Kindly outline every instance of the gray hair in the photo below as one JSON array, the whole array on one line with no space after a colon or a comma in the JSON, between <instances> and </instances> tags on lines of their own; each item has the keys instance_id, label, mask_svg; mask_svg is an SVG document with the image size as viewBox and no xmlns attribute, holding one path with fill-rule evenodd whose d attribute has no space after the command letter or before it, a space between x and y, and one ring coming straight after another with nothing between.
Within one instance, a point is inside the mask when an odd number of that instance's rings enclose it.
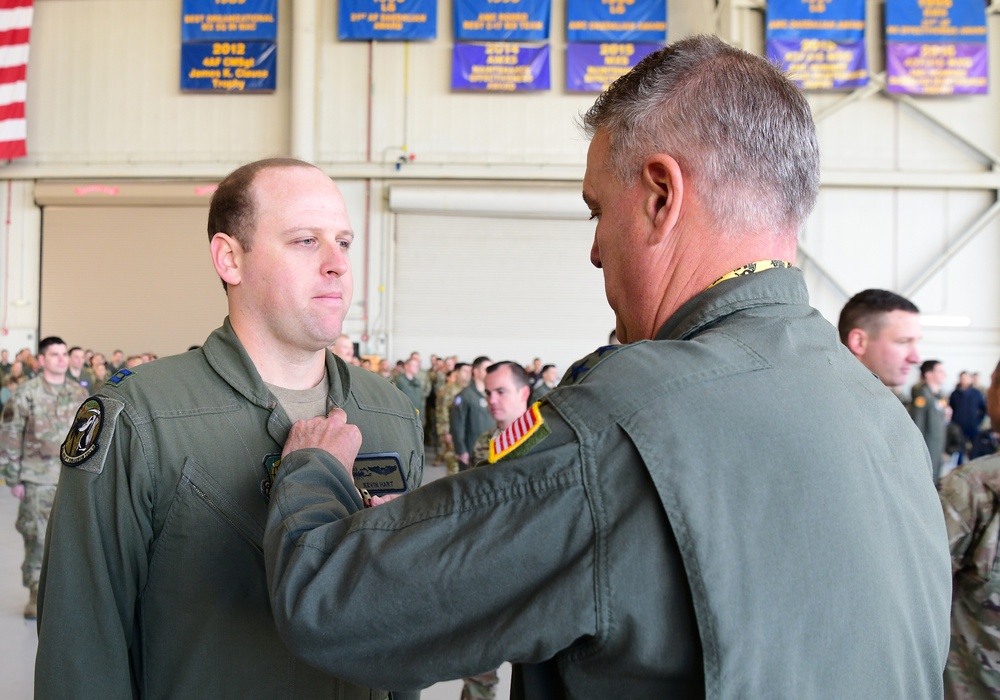
<instances>
[{"instance_id":1,"label":"gray hair","mask_svg":"<svg viewBox=\"0 0 1000 700\"><path fill-rule=\"evenodd\" d=\"M779 69L764 58L730 46L714 36L703 35L686 38L645 57L633 70L616 80L582 117L581 126L590 139L602 128L609 136L609 166L614 177L622 184L629 184L638 176L646 158L655 153L667 153L677 161L686 177L698 186L722 232L732 237L748 231L798 232L814 206L819 187L819 154L815 127L807 100Z\"/></svg>"}]
</instances>

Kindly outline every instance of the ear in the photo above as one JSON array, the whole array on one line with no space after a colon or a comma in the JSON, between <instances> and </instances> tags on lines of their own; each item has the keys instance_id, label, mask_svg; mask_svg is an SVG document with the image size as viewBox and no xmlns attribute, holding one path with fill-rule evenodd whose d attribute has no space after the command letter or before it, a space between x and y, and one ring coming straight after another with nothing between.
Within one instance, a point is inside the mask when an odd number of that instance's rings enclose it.
<instances>
[{"instance_id":1,"label":"ear","mask_svg":"<svg viewBox=\"0 0 1000 700\"><path fill-rule=\"evenodd\" d=\"M856 328L849 331L847 338L847 347L855 356L860 357L864 355L866 350L868 340L866 331L860 328Z\"/></svg>"},{"instance_id":2,"label":"ear","mask_svg":"<svg viewBox=\"0 0 1000 700\"><path fill-rule=\"evenodd\" d=\"M238 285L241 280L240 267L243 253L242 248L238 241L227 234L219 232L214 235L210 243L211 254L214 266L220 278L229 286Z\"/></svg>"},{"instance_id":3,"label":"ear","mask_svg":"<svg viewBox=\"0 0 1000 700\"><path fill-rule=\"evenodd\" d=\"M647 159L643 166L640 180L645 194L645 213L650 224L651 234L650 243L658 243L668 236L675 227L679 219L684 193L684 182L680 167L676 160L669 155L660 153L654 155Z\"/></svg>"},{"instance_id":4,"label":"ear","mask_svg":"<svg viewBox=\"0 0 1000 700\"><path fill-rule=\"evenodd\" d=\"M521 397L526 403L529 401L531 393L531 389L529 386L520 387Z\"/></svg>"}]
</instances>

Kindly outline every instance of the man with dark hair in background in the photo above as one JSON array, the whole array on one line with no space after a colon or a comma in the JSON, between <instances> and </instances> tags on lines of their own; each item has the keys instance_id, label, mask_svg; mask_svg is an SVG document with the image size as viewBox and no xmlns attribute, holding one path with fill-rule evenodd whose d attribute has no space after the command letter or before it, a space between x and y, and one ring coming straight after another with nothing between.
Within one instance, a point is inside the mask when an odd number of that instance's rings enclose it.
<instances>
[{"instance_id":1,"label":"man with dark hair in background","mask_svg":"<svg viewBox=\"0 0 1000 700\"><path fill-rule=\"evenodd\" d=\"M416 410L420 411L424 403L423 386L418 376L420 368L420 362L418 357L410 356L403 364L403 371L391 381L411 402Z\"/></svg>"},{"instance_id":2,"label":"man with dark hair in background","mask_svg":"<svg viewBox=\"0 0 1000 700\"><path fill-rule=\"evenodd\" d=\"M88 394L92 395L95 391L96 378L93 371L86 365L85 354L82 348L75 346L69 349L68 367L66 375L66 378L75 382L87 390Z\"/></svg>"},{"instance_id":3,"label":"man with dark hair in background","mask_svg":"<svg viewBox=\"0 0 1000 700\"><path fill-rule=\"evenodd\" d=\"M950 395L948 402L952 410L952 419L961 429L964 436L965 444L960 461L964 462L970 446L974 443L980 431L980 427L986 414L986 402L982 393L974 387L970 374L966 370L959 373L957 385Z\"/></svg>"},{"instance_id":4,"label":"man with dark hair in background","mask_svg":"<svg viewBox=\"0 0 1000 700\"><path fill-rule=\"evenodd\" d=\"M524 367L509 361L501 361L488 366L484 382L484 388L490 415L496 421L493 427L482 434L476 442L472 454L471 467L486 465L491 455L491 442L526 413L530 393L529 376ZM461 700L492 700L495 696L499 678L496 668L463 678L464 685Z\"/></svg>"},{"instance_id":5,"label":"man with dark hair in background","mask_svg":"<svg viewBox=\"0 0 1000 700\"><path fill-rule=\"evenodd\" d=\"M906 382L911 370L921 362L916 345L922 337L919 320L919 309L906 298L887 290L867 289L853 296L842 309L838 323L838 330L841 341L861 363L877 376L883 384L892 389L903 386Z\"/></svg>"},{"instance_id":6,"label":"man with dark hair in background","mask_svg":"<svg viewBox=\"0 0 1000 700\"><path fill-rule=\"evenodd\" d=\"M920 367L920 381L912 387L910 412L914 421L924 438L931 460L932 477L936 484L940 478L945 446L945 426L952 412L942 393L943 385L946 377L944 365L939 360L925 360Z\"/></svg>"},{"instance_id":7,"label":"man with dark hair in background","mask_svg":"<svg viewBox=\"0 0 1000 700\"><path fill-rule=\"evenodd\" d=\"M801 92L767 59L699 35L653 52L611 86L582 119L590 142L582 193L596 224L590 259L601 270L621 346L601 348L571 366L557 389L495 440L489 465L438 481L364 513L351 499L350 466L363 432L337 414L292 431L274 488L264 545L274 618L294 653L319 667L370 682L413 688L514 662L512 696L529 700L633 698L940 698L948 638L950 564L942 512L930 478L926 446L903 406L839 342L836 331L809 302L804 276L794 265L797 241L819 190L819 153L810 107ZM448 593L424 596L419 606L387 594L373 607L368 590L394 591L406 585Z\"/></svg>"},{"instance_id":8,"label":"man with dark hair in background","mask_svg":"<svg viewBox=\"0 0 1000 700\"><path fill-rule=\"evenodd\" d=\"M354 290L349 250L354 236L339 189L319 168L295 159L269 159L239 167L220 183L211 200L207 227L212 261L227 293L229 315L199 349L117 372L97 395L83 403L62 448L61 494L54 506L39 595L35 698L275 698L382 699L387 693L333 677L295 660L280 639L270 612L262 554L262 538L271 484L292 423L334 411L346 412L367 434L356 466L398 489L419 487L423 465L422 435L416 412L405 396L377 377L334 356L327 348L340 333ZM364 494L353 488L359 508Z\"/></svg>"},{"instance_id":9,"label":"man with dark hair in background","mask_svg":"<svg viewBox=\"0 0 1000 700\"><path fill-rule=\"evenodd\" d=\"M22 583L29 591L29 600L23 612L25 618L36 618L38 588L47 528L59 477L59 448L73 421L77 408L88 396L88 391L76 382L67 381L68 355L65 342L60 338L50 335L40 342L38 355L41 368L39 375L24 382L4 407L0 421L0 473L16 498L20 501L16 525L24 540L25 555L22 567Z\"/></svg>"},{"instance_id":10,"label":"man with dark hair in background","mask_svg":"<svg viewBox=\"0 0 1000 700\"><path fill-rule=\"evenodd\" d=\"M530 398L528 403L534 403L542 398L558 385L559 380L558 369L553 364L545 364L540 373L538 381L534 384Z\"/></svg>"},{"instance_id":11,"label":"man with dark hair in background","mask_svg":"<svg viewBox=\"0 0 1000 700\"><path fill-rule=\"evenodd\" d=\"M478 356L471 365L471 380L453 400L450 410L450 431L457 460L460 464L459 469L469 468L471 451L480 435L489 428L491 420L485 395L485 377L491 361L487 356Z\"/></svg>"}]
</instances>

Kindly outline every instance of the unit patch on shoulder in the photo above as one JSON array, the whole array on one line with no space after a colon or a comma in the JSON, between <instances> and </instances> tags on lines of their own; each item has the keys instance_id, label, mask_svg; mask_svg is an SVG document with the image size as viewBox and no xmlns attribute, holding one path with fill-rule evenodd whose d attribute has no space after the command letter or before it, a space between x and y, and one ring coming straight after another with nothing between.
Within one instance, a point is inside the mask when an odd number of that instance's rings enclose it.
<instances>
[{"instance_id":1,"label":"unit patch on shoulder","mask_svg":"<svg viewBox=\"0 0 1000 700\"><path fill-rule=\"evenodd\" d=\"M353 465L353 477L356 487L360 490L366 490L372 495L383 495L401 493L406 492L406 485L401 466L401 459L399 453L368 453L358 454Z\"/></svg>"},{"instance_id":2,"label":"unit patch on shoulder","mask_svg":"<svg viewBox=\"0 0 1000 700\"><path fill-rule=\"evenodd\" d=\"M923 396L919 396L914 399L914 405L918 408L923 408L926 404L926 400Z\"/></svg>"},{"instance_id":3,"label":"unit patch on shoulder","mask_svg":"<svg viewBox=\"0 0 1000 700\"><path fill-rule=\"evenodd\" d=\"M602 361L625 346L617 345L611 345L598 348L597 350L572 365L560 381L560 386L572 385L581 381L584 375L595 367Z\"/></svg>"},{"instance_id":4,"label":"unit patch on shoulder","mask_svg":"<svg viewBox=\"0 0 1000 700\"><path fill-rule=\"evenodd\" d=\"M80 406L65 440L60 449L60 460L66 467L79 468L97 474L102 472L118 416L124 407L124 403L113 399L95 396L88 399Z\"/></svg>"},{"instance_id":5,"label":"unit patch on shoulder","mask_svg":"<svg viewBox=\"0 0 1000 700\"><path fill-rule=\"evenodd\" d=\"M107 379L107 383L116 386L135 374L130 369L123 368Z\"/></svg>"},{"instance_id":6,"label":"unit patch on shoulder","mask_svg":"<svg viewBox=\"0 0 1000 700\"><path fill-rule=\"evenodd\" d=\"M540 442L551 432L551 428L545 423L539 409L540 402L536 402L517 420L495 438L490 441L488 462L492 464L507 457L525 453Z\"/></svg>"}]
</instances>

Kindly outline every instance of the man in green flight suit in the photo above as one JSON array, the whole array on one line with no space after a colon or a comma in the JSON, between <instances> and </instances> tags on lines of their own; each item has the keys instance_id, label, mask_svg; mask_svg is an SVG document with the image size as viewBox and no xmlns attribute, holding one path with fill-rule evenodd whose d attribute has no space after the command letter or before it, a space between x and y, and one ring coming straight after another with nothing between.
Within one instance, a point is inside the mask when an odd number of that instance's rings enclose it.
<instances>
[{"instance_id":1,"label":"man in green flight suit","mask_svg":"<svg viewBox=\"0 0 1000 700\"><path fill-rule=\"evenodd\" d=\"M950 418L951 410L946 398L941 394L946 375L944 366L939 360L925 360L920 367L920 381L911 388L910 413L927 446L931 461L932 474L935 484L940 480L945 447L945 437L946 423Z\"/></svg>"},{"instance_id":2,"label":"man in green flight suit","mask_svg":"<svg viewBox=\"0 0 1000 700\"><path fill-rule=\"evenodd\" d=\"M604 92L582 120L591 139L582 194L597 224L590 259L601 271L621 346L605 347L571 366L560 385L492 442L490 465L447 477L371 510L362 509L348 471L365 432L341 412L303 422L291 432L270 505L264 547L273 612L286 642L303 660L356 681L413 689L513 662L512 697L533 699L790 698L940 698L949 633L950 567L945 528L922 439L902 404L839 343L836 331L809 303L803 275L794 265L797 239L820 189L818 143L809 105L801 93L769 60L699 35L652 53ZM409 585L449 592L414 605L387 595L373 611L366 591Z\"/></svg>"},{"instance_id":3,"label":"man in green flight suit","mask_svg":"<svg viewBox=\"0 0 1000 700\"><path fill-rule=\"evenodd\" d=\"M471 452L479 436L488 429L492 422L484 392L485 377L491 362L487 356L478 356L473 362L471 368L471 381L455 397L450 408L450 431L457 460L460 464L459 469L466 469L472 466L471 459Z\"/></svg>"},{"instance_id":4,"label":"man in green flight suit","mask_svg":"<svg viewBox=\"0 0 1000 700\"><path fill-rule=\"evenodd\" d=\"M35 698L333 698L356 700L388 697L388 693L331 676L294 659L280 639L270 612L262 552L262 539L272 478L291 425L298 420L344 410L368 435L354 468L384 491L419 487L423 465L422 437L418 414L404 395L379 378L334 356L326 347L338 336L354 290L349 253L353 234L340 191L321 170L295 159L271 159L240 167L221 182L211 201L208 228L212 261L227 290L229 314L222 327L211 334L200 349L117 372L99 392L82 405L60 452L63 464L39 591Z\"/></svg>"}]
</instances>

